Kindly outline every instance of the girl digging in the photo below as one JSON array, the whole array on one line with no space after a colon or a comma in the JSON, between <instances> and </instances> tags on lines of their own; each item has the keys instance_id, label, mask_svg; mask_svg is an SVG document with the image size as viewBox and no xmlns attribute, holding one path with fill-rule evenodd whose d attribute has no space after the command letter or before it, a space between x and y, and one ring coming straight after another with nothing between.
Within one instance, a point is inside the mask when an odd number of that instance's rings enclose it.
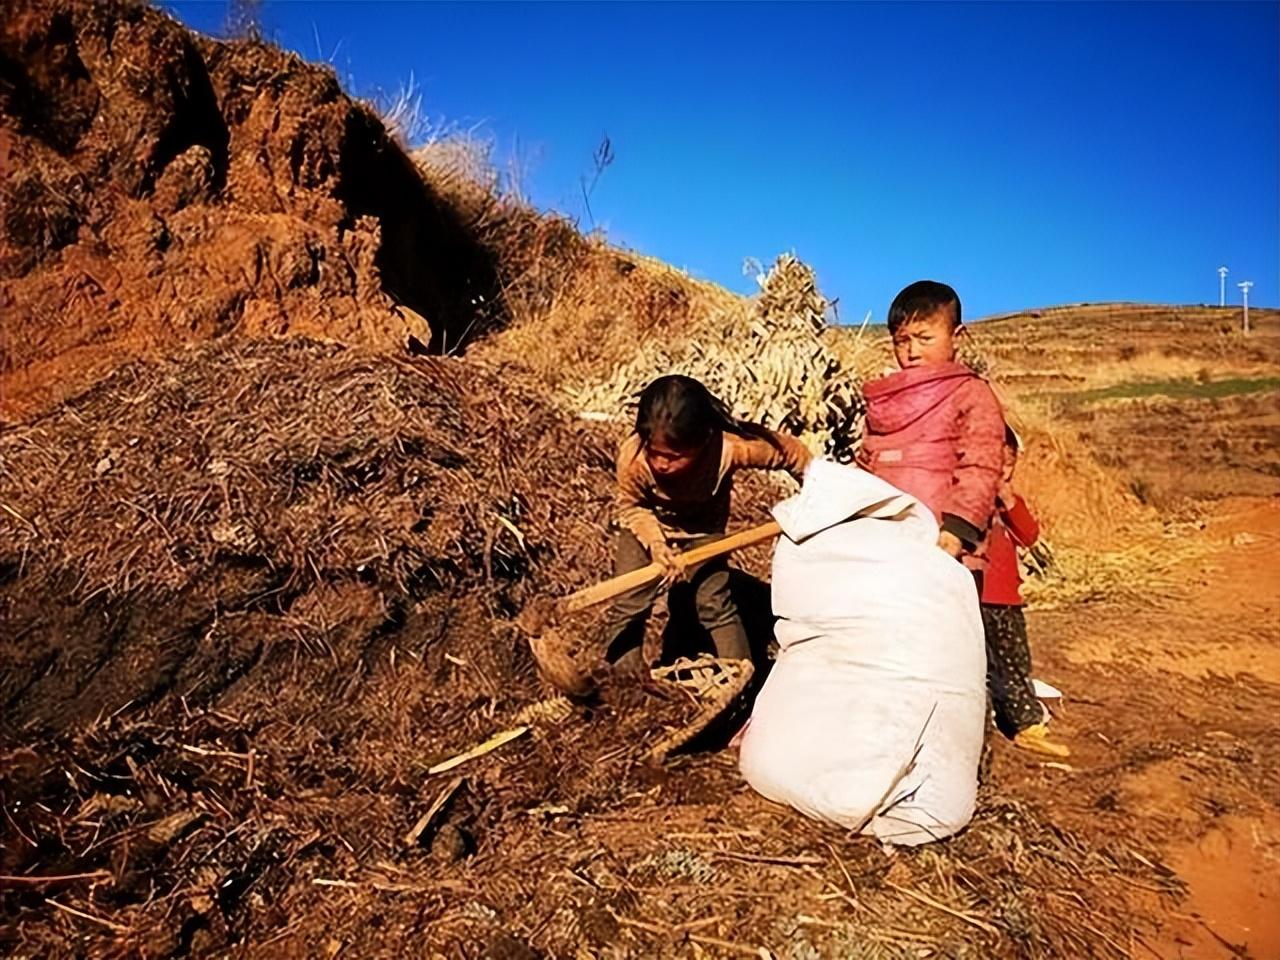
<instances>
[{"instance_id":1,"label":"girl digging","mask_svg":"<svg viewBox=\"0 0 1280 960\"><path fill-rule=\"evenodd\" d=\"M661 591L678 579L688 580L699 622L708 632L718 657L746 660L751 657L747 633L730 591L730 571L723 557L684 569L678 562L679 551L723 537L728 519L733 476L740 469L784 469L800 480L812 456L796 438L733 418L725 404L696 379L672 374L653 381L641 394L634 433L621 443L617 461L616 521L618 528L614 575L627 573L654 561L668 565L667 580L642 587L616 598L605 621L606 661L626 669L641 669L645 623Z\"/></svg>"}]
</instances>

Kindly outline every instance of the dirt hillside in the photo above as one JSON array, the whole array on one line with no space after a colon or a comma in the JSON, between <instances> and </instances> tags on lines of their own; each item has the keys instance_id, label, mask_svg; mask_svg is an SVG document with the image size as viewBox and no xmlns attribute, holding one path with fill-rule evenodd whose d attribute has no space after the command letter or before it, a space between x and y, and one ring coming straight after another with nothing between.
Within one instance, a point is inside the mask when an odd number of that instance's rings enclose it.
<instances>
[{"instance_id":1,"label":"dirt hillside","mask_svg":"<svg viewBox=\"0 0 1280 960\"><path fill-rule=\"evenodd\" d=\"M1069 764L1048 764L998 744L973 825L949 842L894 854L770 804L745 788L719 730L665 765L648 759L650 745L691 718L692 704L657 684L621 676L582 704L554 696L535 673L517 615L606 573L612 452L622 425L578 418L584 396L620 406L650 365L714 363L718 389L769 404L760 364L740 363L754 387L737 391L716 337L767 320L771 378L806 407L770 415L826 423L823 371L849 383L889 355L879 334L825 329L813 274L793 264L798 297L743 299L575 230L397 143L370 108L346 95L330 72L263 43L199 38L158 11L121 0L17 0L0 23L0 418L0 953L22 957L602 956L1267 958L1280 955L1280 851L1277 584L1280 319L1258 310L1250 338L1234 332L1230 312L1137 305L1068 307L976 324L973 341L1029 442L1020 481L1045 520L1052 554L1028 589L1037 673L1066 691L1052 723L1075 752ZM737 588L760 641L769 633L767 550L744 553ZM734 526L760 520L781 489L748 481L735 492ZM650 645L691 652L706 640L657 618ZM587 616L564 627L589 646L596 623Z\"/></svg>"},{"instance_id":2,"label":"dirt hillside","mask_svg":"<svg viewBox=\"0 0 1280 960\"><path fill-rule=\"evenodd\" d=\"M494 294L496 281L491 259L423 179L371 110L344 94L331 70L311 65L270 45L246 41L226 43L200 38L148 6L126 2L19 2L7 5L0 31L0 168L6 171L0 193L0 310L4 313L3 414L9 418L82 388L123 360L230 334L300 334L401 349L412 336L424 343L471 322L476 294Z\"/></svg>"},{"instance_id":3,"label":"dirt hillside","mask_svg":"<svg viewBox=\"0 0 1280 960\"><path fill-rule=\"evenodd\" d=\"M19 0L7 6L0 32L0 307L5 319L0 367L0 418L15 419L71 395L128 359L158 355L175 344L223 337L301 335L392 350L443 353L522 320L515 343L527 362L549 377L569 360L589 364L646 330L682 323L710 304L735 304L739 298L658 263L584 237L559 216L541 214L423 155L406 153L369 105L344 94L333 71L261 42L198 37L164 14L132 0ZM575 344L567 358L552 343Z\"/></svg>"}]
</instances>

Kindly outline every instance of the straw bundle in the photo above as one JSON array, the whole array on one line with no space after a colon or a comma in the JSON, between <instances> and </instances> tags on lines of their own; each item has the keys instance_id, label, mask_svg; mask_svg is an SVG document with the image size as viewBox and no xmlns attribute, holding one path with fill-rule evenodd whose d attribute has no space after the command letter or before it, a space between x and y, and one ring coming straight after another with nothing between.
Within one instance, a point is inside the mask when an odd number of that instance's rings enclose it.
<instances>
[{"instance_id":1,"label":"straw bundle","mask_svg":"<svg viewBox=\"0 0 1280 960\"><path fill-rule=\"evenodd\" d=\"M743 309L719 312L680 334L646 340L632 357L616 366L604 380L569 388L570 398L580 411L611 416L634 405L636 396L654 377L677 371L697 378L728 403L736 415L800 437L814 450L843 461L850 460L861 436L864 408L858 375L825 341L827 301L818 290L812 269L793 256L782 254L763 280L761 294Z\"/></svg>"}]
</instances>

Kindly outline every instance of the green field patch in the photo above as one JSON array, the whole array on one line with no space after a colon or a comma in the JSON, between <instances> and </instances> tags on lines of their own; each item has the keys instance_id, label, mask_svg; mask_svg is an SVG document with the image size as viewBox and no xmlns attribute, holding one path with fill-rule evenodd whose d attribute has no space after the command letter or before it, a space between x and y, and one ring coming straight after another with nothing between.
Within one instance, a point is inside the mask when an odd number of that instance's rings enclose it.
<instances>
[{"instance_id":1,"label":"green field patch","mask_svg":"<svg viewBox=\"0 0 1280 960\"><path fill-rule=\"evenodd\" d=\"M1212 381L1188 379L1142 382L1128 382L1076 393L1071 397L1078 402L1091 403L1112 400L1163 397L1174 399L1213 399L1276 390L1280 390L1280 377L1234 378Z\"/></svg>"}]
</instances>

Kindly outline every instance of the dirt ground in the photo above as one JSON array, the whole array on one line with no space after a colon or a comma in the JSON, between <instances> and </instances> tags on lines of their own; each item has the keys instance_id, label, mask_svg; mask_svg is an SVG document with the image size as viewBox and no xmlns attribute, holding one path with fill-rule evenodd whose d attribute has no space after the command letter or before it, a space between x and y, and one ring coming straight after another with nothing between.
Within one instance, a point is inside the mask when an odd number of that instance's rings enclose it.
<instances>
[{"instance_id":1,"label":"dirt ground","mask_svg":"<svg viewBox=\"0 0 1280 960\"><path fill-rule=\"evenodd\" d=\"M67 528L62 541L85 546L89 583L125 574L142 586L121 599L137 624L169 619L179 659L150 643L150 629L102 631L86 683L75 663L33 666L40 684L7 688L10 727L5 758L4 948L14 956L112 955L381 956L412 947L436 956L704 956L847 957L1270 957L1278 955L1280 729L1273 713L1280 688L1280 573L1272 562L1280 532L1277 500L1231 493L1158 512L1131 495L1121 507L1129 549L1163 564L1156 578L1129 562L1135 589L1050 594L1029 616L1038 674L1067 693L1053 726L1075 751L1068 764L1046 763L998 744L974 824L947 844L892 854L763 801L742 784L731 750L702 751L656 767L643 759L668 707L631 683L613 685L595 705L571 707L540 688L507 616L532 596L590 580L603 561L594 532L607 490L606 453L594 452L552 510L529 484L573 471L571 451L596 443L585 433L572 440L549 410L525 428L499 417L503 450L529 450L508 467L472 431L497 409L540 409L536 400L463 361L391 361L304 344L195 351L157 369L134 367L66 409L0 436L12 464L34 462L51 441L94 479L41 522L47 534L89 503L125 543L160 522L172 536L117 570L108 542ZM21 606L44 549L28 538L27 570L5 568L9 622L43 623ZM431 773L428 766L520 725L528 733L455 771ZM219 492L244 502L250 530L219 531ZM81 711L88 729L63 732L30 688L61 696L60 716ZM594 558L585 565L550 534L570 516ZM218 575L175 580L175 566L212 549ZM744 488L736 522L748 523L774 492ZM160 410L210 427L187 434L156 427ZM481 495L523 532L531 569ZM432 451L426 486L408 474L422 449ZM30 495L8 482L5 501L27 516ZM402 838L433 807L440 811L413 844ZM1038 487L1062 465L1047 459L1027 479ZM281 466L281 494L253 493ZM184 462L184 471L148 474L146 463ZM1062 524L1052 535L1068 552L1077 530ZM68 877L32 890L21 876ZM768 558L758 551L741 562L762 573ZM1124 489L1126 475L1112 471L1108 497ZM405 532L400 516L432 520ZM119 417L123 397L143 405ZM349 572L368 554L373 571Z\"/></svg>"},{"instance_id":2,"label":"dirt ground","mask_svg":"<svg viewBox=\"0 0 1280 960\"><path fill-rule=\"evenodd\" d=\"M1070 692L1056 724L1075 748L1070 771L1053 770L1005 752L996 776L1007 775L1017 791L1042 791L1051 796L1055 819L1105 830L1134 830L1157 837L1164 863L1187 885L1184 904L1149 905L1150 917L1163 925L1136 953L1165 957L1280 956L1280 812L1276 803L1280 771L1274 755L1279 738L1273 710L1280 682L1280 573L1273 561L1280 538L1280 506L1272 499L1229 498L1212 506L1200 526L1177 533L1195 540L1198 554L1176 565L1177 593L1148 604L1101 604L1032 614L1031 621L1039 674Z\"/></svg>"}]
</instances>

